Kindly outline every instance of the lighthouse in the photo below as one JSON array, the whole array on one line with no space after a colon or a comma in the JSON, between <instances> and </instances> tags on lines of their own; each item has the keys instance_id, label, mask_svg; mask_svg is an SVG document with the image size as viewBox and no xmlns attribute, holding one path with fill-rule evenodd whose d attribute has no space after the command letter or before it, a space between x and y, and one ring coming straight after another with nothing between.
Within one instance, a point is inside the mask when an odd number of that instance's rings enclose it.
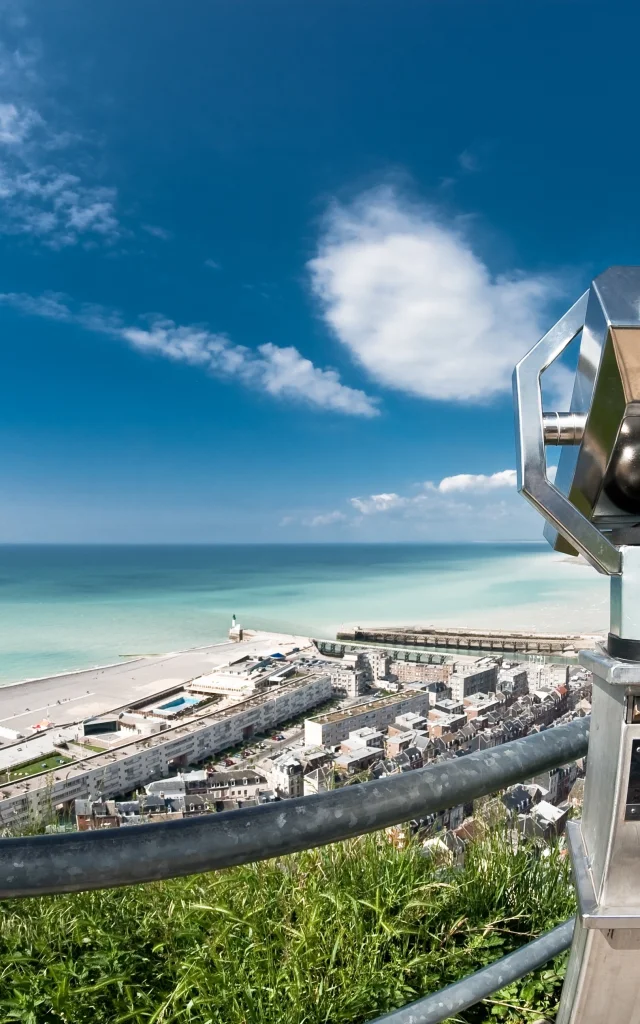
<instances>
[{"instance_id":1,"label":"lighthouse","mask_svg":"<svg viewBox=\"0 0 640 1024\"><path fill-rule=\"evenodd\" d=\"M230 640L237 642L242 641L243 637L243 630L241 624L237 622L235 612L232 616L231 628L228 635Z\"/></svg>"}]
</instances>

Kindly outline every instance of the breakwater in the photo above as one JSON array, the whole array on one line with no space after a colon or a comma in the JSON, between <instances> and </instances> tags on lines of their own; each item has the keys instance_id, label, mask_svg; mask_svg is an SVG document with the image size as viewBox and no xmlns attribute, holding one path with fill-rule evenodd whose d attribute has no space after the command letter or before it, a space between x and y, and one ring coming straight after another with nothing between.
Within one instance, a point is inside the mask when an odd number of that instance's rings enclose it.
<instances>
[{"instance_id":1,"label":"breakwater","mask_svg":"<svg viewBox=\"0 0 640 1024\"><path fill-rule=\"evenodd\" d=\"M337 640L366 644L371 643L441 649L512 652L533 654L570 653L585 649L593 649L604 639L597 635L543 633L512 630L486 630L427 626L423 627L357 627L337 632Z\"/></svg>"}]
</instances>

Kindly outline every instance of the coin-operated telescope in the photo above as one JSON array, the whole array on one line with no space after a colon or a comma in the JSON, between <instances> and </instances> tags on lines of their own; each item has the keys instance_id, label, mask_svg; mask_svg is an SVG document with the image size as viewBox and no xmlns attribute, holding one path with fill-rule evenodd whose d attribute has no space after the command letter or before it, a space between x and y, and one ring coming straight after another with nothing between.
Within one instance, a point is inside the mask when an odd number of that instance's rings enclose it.
<instances>
[{"instance_id":1,"label":"coin-operated telescope","mask_svg":"<svg viewBox=\"0 0 640 1024\"><path fill-rule=\"evenodd\" d=\"M590 288L516 366L514 377L519 489L546 519L545 535L556 550L583 556L600 572L611 576L611 620L606 649L580 653L580 662L593 672L592 720L582 819L567 826L579 911L557 1024L629 1024L640 1021L640 267L613 267L595 279ZM543 411L540 376L579 335L579 354L570 411ZM548 478L545 449L548 444L563 446L555 481Z\"/></svg>"}]
</instances>

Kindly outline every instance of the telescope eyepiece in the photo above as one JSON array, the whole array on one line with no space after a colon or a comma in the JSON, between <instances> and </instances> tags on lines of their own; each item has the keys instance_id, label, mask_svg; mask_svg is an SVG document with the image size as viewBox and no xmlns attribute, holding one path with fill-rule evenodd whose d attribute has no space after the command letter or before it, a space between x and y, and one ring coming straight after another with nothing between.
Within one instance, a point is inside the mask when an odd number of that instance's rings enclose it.
<instances>
[{"instance_id":1,"label":"telescope eyepiece","mask_svg":"<svg viewBox=\"0 0 640 1024\"><path fill-rule=\"evenodd\" d=\"M640 415L625 416L621 425L604 484L604 491L611 501L623 511L633 515L640 515Z\"/></svg>"}]
</instances>

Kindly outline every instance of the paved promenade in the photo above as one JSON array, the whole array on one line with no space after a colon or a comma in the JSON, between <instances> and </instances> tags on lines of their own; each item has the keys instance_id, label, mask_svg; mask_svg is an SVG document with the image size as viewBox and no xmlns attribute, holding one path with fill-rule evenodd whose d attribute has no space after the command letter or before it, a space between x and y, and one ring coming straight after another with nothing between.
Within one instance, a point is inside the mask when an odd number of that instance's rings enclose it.
<instances>
[{"instance_id":1,"label":"paved promenade","mask_svg":"<svg viewBox=\"0 0 640 1024\"><path fill-rule=\"evenodd\" d=\"M0 688L0 726L31 736L35 725L47 718L55 726L62 727L108 711L185 683L197 676L207 673L241 655L268 654L276 650L286 652L295 646L302 647L308 644L307 638L275 633L254 633L250 640L240 643L230 642L158 656L142 657L115 665L8 685ZM7 740L0 737L0 741L6 746Z\"/></svg>"}]
</instances>

